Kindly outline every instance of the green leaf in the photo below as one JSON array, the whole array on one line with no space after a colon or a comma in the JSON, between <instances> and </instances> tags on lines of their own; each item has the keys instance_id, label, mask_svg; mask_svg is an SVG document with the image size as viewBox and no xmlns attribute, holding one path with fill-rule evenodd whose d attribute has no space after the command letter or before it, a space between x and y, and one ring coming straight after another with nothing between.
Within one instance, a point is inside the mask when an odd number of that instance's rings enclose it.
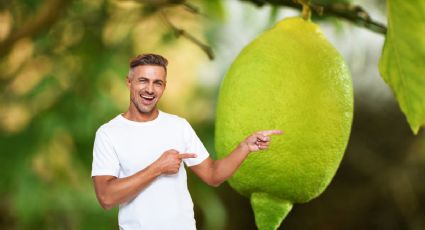
<instances>
[{"instance_id":1,"label":"green leaf","mask_svg":"<svg viewBox=\"0 0 425 230\"><path fill-rule=\"evenodd\" d=\"M225 7L224 9L223 1L217 0L204 0L203 2L206 13L208 16L219 21L219 22L223 22L226 16Z\"/></svg>"},{"instance_id":2,"label":"green leaf","mask_svg":"<svg viewBox=\"0 0 425 230\"><path fill-rule=\"evenodd\" d=\"M425 1L421 0L412 0L408 1L400 0L387 0L388 22L388 29L382 55L379 64L379 68L382 76L386 83L391 87L402 110L406 116L412 130L417 135L419 128L425 124Z\"/></svg>"}]
</instances>

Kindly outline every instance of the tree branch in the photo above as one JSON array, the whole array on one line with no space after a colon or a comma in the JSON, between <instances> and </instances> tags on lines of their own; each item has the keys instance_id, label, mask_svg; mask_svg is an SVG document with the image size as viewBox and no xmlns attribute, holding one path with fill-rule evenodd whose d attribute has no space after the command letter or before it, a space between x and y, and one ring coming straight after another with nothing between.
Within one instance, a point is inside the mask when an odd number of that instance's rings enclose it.
<instances>
[{"instance_id":1,"label":"tree branch","mask_svg":"<svg viewBox=\"0 0 425 230\"><path fill-rule=\"evenodd\" d=\"M194 36L182 29L178 28L174 25L171 22L163 11L161 11L160 14L162 18L168 27L169 27L173 30L176 37L182 36L186 38L192 42L196 45L200 47L207 55L210 60L212 60L214 59L214 55L212 49L207 45L203 43L199 40L194 37Z\"/></svg>"},{"instance_id":2,"label":"tree branch","mask_svg":"<svg viewBox=\"0 0 425 230\"><path fill-rule=\"evenodd\" d=\"M7 52L12 48L14 43L20 39L26 37L30 37L34 36L39 33L44 29L49 27L53 25L61 15L62 11L65 7L73 1L70 0L46 0L40 8L35 16L30 18L21 26L14 31L12 33L7 39L0 43L0 56L6 55Z\"/></svg>"},{"instance_id":3,"label":"tree branch","mask_svg":"<svg viewBox=\"0 0 425 230\"><path fill-rule=\"evenodd\" d=\"M353 23L358 26L360 26L381 34L386 34L387 28L384 24L373 20L365 10L361 7L357 5L353 5L349 3L332 3L334 4L323 5L311 4L313 11L314 15L319 16L332 16L344 19ZM297 3L293 0L239 0L252 3L260 7L269 4L275 6L285 6L302 10L302 5Z\"/></svg>"},{"instance_id":4,"label":"tree branch","mask_svg":"<svg viewBox=\"0 0 425 230\"><path fill-rule=\"evenodd\" d=\"M348 3L336 3L325 5L314 4L307 0L301 0L312 9L315 16L332 16L347 20L358 26L360 26L381 34L386 34L387 28L384 24L373 20L369 15L362 7ZM208 45L204 44L186 31L176 27L166 16L161 9L167 6L178 5L182 5L189 11L196 14L202 15L198 8L189 3L185 0L133 0L153 6L161 12L161 15L165 22L174 32L177 37L182 36L190 40L202 49L208 56L212 60L214 57L212 50ZM267 4L277 7L284 6L302 10L303 5L298 3L297 0L239 0L241 1L250 2L260 7Z\"/></svg>"}]
</instances>

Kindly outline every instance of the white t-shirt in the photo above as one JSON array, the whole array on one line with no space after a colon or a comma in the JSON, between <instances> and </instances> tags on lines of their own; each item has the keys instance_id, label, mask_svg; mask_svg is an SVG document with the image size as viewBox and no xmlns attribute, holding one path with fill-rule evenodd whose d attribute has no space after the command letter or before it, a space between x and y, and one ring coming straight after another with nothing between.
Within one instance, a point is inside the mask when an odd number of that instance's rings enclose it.
<instances>
[{"instance_id":1,"label":"white t-shirt","mask_svg":"<svg viewBox=\"0 0 425 230\"><path fill-rule=\"evenodd\" d=\"M110 175L122 178L130 176L145 168L156 160L167 150L174 149L182 153L196 153L197 157L182 160L188 166L193 166L199 164L209 156L208 152L188 122L184 119L174 115L159 111L158 117L152 121L144 122L131 121L119 115L99 128L96 133L93 153L92 176L103 175ZM183 162L178 173L171 175L162 175L157 178L134 198L126 203L120 205L119 212L119 223L120 229L131 230L196 230L192 201L187 186L187 177Z\"/></svg>"}]
</instances>

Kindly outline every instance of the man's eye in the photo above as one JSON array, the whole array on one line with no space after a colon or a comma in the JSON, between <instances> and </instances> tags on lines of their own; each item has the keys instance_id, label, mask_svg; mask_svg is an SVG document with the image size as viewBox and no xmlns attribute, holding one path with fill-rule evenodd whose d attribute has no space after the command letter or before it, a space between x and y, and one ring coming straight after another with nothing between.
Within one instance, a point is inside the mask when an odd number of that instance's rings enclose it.
<instances>
[{"instance_id":1,"label":"man's eye","mask_svg":"<svg viewBox=\"0 0 425 230\"><path fill-rule=\"evenodd\" d=\"M162 82L156 82L155 84L159 86L162 86Z\"/></svg>"}]
</instances>

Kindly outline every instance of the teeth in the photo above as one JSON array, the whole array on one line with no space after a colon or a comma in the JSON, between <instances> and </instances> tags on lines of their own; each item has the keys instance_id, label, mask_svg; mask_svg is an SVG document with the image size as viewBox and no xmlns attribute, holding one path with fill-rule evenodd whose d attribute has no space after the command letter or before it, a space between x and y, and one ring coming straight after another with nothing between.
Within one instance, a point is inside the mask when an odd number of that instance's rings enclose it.
<instances>
[{"instance_id":1,"label":"teeth","mask_svg":"<svg viewBox=\"0 0 425 230\"><path fill-rule=\"evenodd\" d=\"M143 98L148 99L153 99L155 97L151 96L152 97L146 96L142 96Z\"/></svg>"}]
</instances>

